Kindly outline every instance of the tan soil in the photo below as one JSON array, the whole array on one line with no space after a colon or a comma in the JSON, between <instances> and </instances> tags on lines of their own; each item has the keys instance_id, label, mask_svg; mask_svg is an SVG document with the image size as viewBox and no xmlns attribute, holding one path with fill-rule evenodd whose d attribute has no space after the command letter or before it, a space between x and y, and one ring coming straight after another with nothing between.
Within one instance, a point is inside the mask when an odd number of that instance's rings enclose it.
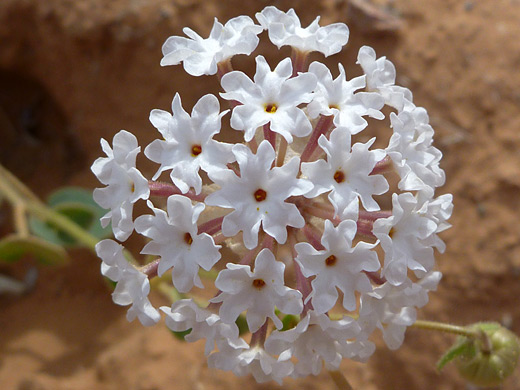
<instances>
[{"instance_id":1,"label":"tan soil","mask_svg":"<svg viewBox=\"0 0 520 390\"><path fill-rule=\"evenodd\" d=\"M100 155L99 138L110 139L121 127L136 133L142 146L147 144L157 135L147 119L151 108L168 108L175 91L179 91L187 108L205 93L219 91L215 78L195 79L186 76L180 67L160 68L161 45L169 35L181 35L181 27L188 26L206 35L215 16L223 21L240 14L251 15L270 3L284 9L293 6L306 24L319 14L323 22L348 21L353 36L345 53L326 60L330 65L340 60L352 69L358 47L367 43L396 63L400 83L412 89L417 104L427 108L436 131L436 144L443 152L448 184L441 191L454 193L453 228L443 235L448 247L446 254L438 256L438 267L445 275L430 304L419 313L421 318L467 324L484 319L504 322L520 334L520 38L520 0L413 0L377 1L381 5L392 3L403 24L397 32L386 31L384 21L348 9L348 1L334 0L315 1L113 0L3 0L0 4L0 162L14 171L42 197L61 185L79 185L92 188L97 184L88 167ZM212 371L205 366L202 344L185 344L171 337L164 325L146 329L136 323L126 323L124 309L111 304L110 294L99 274L99 260L84 251L74 251L72 264L60 269L42 269L34 292L19 298L0 297L0 389L38 390L91 389L179 390L188 389L279 389L276 384L257 385L252 378L235 378L232 374ZM467 387L450 366L439 376L433 364L454 338L410 329L403 347L395 353L381 345L366 365L345 361L342 367L356 389L402 390L463 389ZM334 389L326 374L313 378L286 381L284 389ZM0 270L20 277L30 262ZM519 370L502 389L520 389ZM9 217L5 208L0 211L5 233ZM270 49L267 55L277 59L277 52Z\"/></svg>"}]
</instances>

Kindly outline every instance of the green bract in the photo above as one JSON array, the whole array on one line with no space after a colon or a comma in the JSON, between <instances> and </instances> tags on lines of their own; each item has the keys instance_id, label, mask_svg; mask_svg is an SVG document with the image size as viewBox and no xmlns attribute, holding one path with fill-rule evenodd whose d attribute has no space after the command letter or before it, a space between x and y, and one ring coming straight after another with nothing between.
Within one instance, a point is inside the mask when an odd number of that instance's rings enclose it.
<instances>
[{"instance_id":1,"label":"green bract","mask_svg":"<svg viewBox=\"0 0 520 390\"><path fill-rule=\"evenodd\" d=\"M467 380L475 385L488 387L500 385L508 377L512 374L517 366L520 354L520 342L516 335L507 329L496 323L486 323L482 322L470 326L469 329L484 333L489 340L489 348L485 345L484 338L480 338L472 339L462 336L458 338L454 346L442 357L438 364L440 370L449 361L454 360L460 374Z\"/></svg>"}]
</instances>

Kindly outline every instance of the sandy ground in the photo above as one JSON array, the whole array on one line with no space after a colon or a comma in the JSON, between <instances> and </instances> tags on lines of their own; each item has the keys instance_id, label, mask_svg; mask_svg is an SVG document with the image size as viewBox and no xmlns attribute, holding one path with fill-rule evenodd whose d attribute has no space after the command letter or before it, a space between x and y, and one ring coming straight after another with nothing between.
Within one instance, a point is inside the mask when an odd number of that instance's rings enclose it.
<instances>
[{"instance_id":1,"label":"sandy ground","mask_svg":"<svg viewBox=\"0 0 520 390\"><path fill-rule=\"evenodd\" d=\"M180 67L160 68L161 45L169 35L180 35L184 25L206 35L215 16L222 21L241 14L252 15L270 3L284 9L294 7L305 24L321 14L323 24L338 21L349 23L352 38L345 52L326 61L330 64L340 61L356 76L355 55L362 44L372 45L379 55L387 55L396 65L399 83L413 89L416 103L427 108L436 131L436 146L443 151L447 183L440 193L454 193L453 228L443 235L449 249L437 260L444 277L429 305L420 312L420 318L465 324L483 320L501 321L520 333L520 128L520 0L411 0L377 1L378 5L390 5L401 23L397 29L394 18L375 16L350 8L347 0L297 1L100 0L2 0L0 8L0 160L42 196L63 185L96 186L88 167L100 155L99 138L110 139L121 127L134 132L144 146L157 134L146 118L152 108L168 108L175 92L180 92L187 108L205 93L218 91L217 80L207 77L204 81L187 78ZM73 263L60 269L42 269L34 292L19 298L0 297L0 388L26 390L99 389L161 390L166 389L279 389L277 384L257 385L251 377L241 378L206 368L201 344L185 344L171 337L163 325L148 329L126 322L123 309L112 304L109 292L99 274L99 261L87 252L73 251ZM410 329L402 349L393 353L381 345L366 365L345 361L342 367L356 389L377 390L466 389L451 366L438 376L433 365L454 338ZM286 382L283 389L333 389L333 384L324 373L318 377ZM20 277L31 263L26 262L13 268L1 267L1 271ZM520 389L520 376L517 372L502 389ZM5 233L10 219L6 209L0 211ZM262 48L271 59L279 55L275 50Z\"/></svg>"}]
</instances>

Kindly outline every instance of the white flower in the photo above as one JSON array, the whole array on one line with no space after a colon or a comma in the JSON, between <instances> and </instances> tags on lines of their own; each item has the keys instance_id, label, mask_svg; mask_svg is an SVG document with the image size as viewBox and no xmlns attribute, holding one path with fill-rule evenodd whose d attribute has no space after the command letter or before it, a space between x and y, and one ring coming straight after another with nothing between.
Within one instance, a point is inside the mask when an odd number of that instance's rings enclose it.
<instances>
[{"instance_id":1,"label":"white flower","mask_svg":"<svg viewBox=\"0 0 520 390\"><path fill-rule=\"evenodd\" d=\"M295 77L291 77L292 73L291 59L287 58L279 63L272 72L264 57L256 56L257 68L253 82L243 72L235 71L228 73L222 77L221 84L226 93L220 93L224 99L235 100L242 103L233 109L231 120L231 127L237 130L245 130L245 141L250 141L254 136L256 129L261 126L270 123L270 129L284 137L291 144L294 136L301 137L308 135L312 129L310 122L299 105L311 101L316 83L316 78L311 73L301 73Z\"/></svg>"},{"instance_id":2,"label":"white flower","mask_svg":"<svg viewBox=\"0 0 520 390\"><path fill-rule=\"evenodd\" d=\"M102 259L101 270L102 274L118 284L112 294L113 302L121 306L132 305L127 312L127 317L128 321L132 321L137 317L142 324L146 326L151 326L158 322L160 318L160 314L151 304L148 298L150 290L150 285L147 276L128 263L122 252L123 247L112 240L108 239L99 242L96 246L96 253Z\"/></svg>"},{"instance_id":3,"label":"white flower","mask_svg":"<svg viewBox=\"0 0 520 390\"><path fill-rule=\"evenodd\" d=\"M386 104L395 108L400 112L404 107L409 105L414 100L411 91L406 88L395 85L396 72L393 64L384 57L376 58L376 53L372 47L364 46L359 49L357 63L360 64L366 76L367 90L379 92L384 99Z\"/></svg>"},{"instance_id":4,"label":"white flower","mask_svg":"<svg viewBox=\"0 0 520 390\"><path fill-rule=\"evenodd\" d=\"M384 100L379 94L367 92L354 92L365 87L365 77L361 76L347 81L344 69L342 65L338 64L340 73L337 78L333 80L330 71L324 64L317 62L313 62L309 68L309 72L315 75L318 81L316 92L313 100L308 106L309 115L314 118L321 114L327 116L334 115L334 124L338 127L347 127L351 134L356 134L366 128L368 122L362 117L367 115L373 118L379 119L383 119L384 115L379 111L384 105Z\"/></svg>"},{"instance_id":5,"label":"white flower","mask_svg":"<svg viewBox=\"0 0 520 390\"><path fill-rule=\"evenodd\" d=\"M428 116L425 110L419 107L414 107L413 111L403 111L397 115L393 113L390 116L393 132L386 150L388 155L392 158L395 167L401 179L399 183L399 189L410 191L414 190L426 192L428 198L433 195L433 189L444 184L445 180L444 170L440 169L439 164L442 154L438 149L432 146L434 130L428 123Z\"/></svg>"},{"instance_id":6,"label":"white flower","mask_svg":"<svg viewBox=\"0 0 520 390\"><path fill-rule=\"evenodd\" d=\"M277 359L267 353L261 346L257 345L252 347L231 345L227 343L218 343L219 347L219 351L210 355L208 359L208 366L223 370L231 370L236 376L243 376L251 373L258 383L264 383L273 380L282 385L282 379L290 375L293 370L293 365L291 361Z\"/></svg>"},{"instance_id":7,"label":"white flower","mask_svg":"<svg viewBox=\"0 0 520 390\"><path fill-rule=\"evenodd\" d=\"M327 155L327 162L320 158L317 162L302 163L302 173L313 183L314 188L304 195L310 199L330 190L328 197L334 207L336 214L343 218L357 219L359 198L366 210L373 211L381 209L372 196L385 193L389 187L383 175L370 175L376 163L384 158L384 152L380 150L368 151L369 147L374 143L375 137L365 144L359 143L354 144L351 150L351 137L347 128L337 128L332 131L329 141L323 134L317 142Z\"/></svg>"},{"instance_id":8,"label":"white flower","mask_svg":"<svg viewBox=\"0 0 520 390\"><path fill-rule=\"evenodd\" d=\"M433 248L422 242L436 232L437 224L420 210L417 200L411 193L394 194L392 196L392 217L379 219L374 222L373 233L380 241L385 254L384 263L382 274L392 285L400 285L406 281L408 269L418 272L427 272L431 270L434 264Z\"/></svg>"},{"instance_id":9,"label":"white flower","mask_svg":"<svg viewBox=\"0 0 520 390\"><path fill-rule=\"evenodd\" d=\"M376 252L370 250L376 246L365 242L360 242L353 248L352 241L356 233L356 222L349 220L343 221L335 228L330 220L326 220L321 242L325 249L320 251L315 250L309 243L299 243L294 246L298 254L296 260L301 266L303 275L307 277L316 276L312 281L312 291L308 298L312 298L312 304L317 314L322 314L328 311L335 305L338 298L337 288L343 292L343 308L353 312L356 308L356 301L355 291L368 292L372 290L370 281L363 271L373 272L378 270L380 266Z\"/></svg>"},{"instance_id":10,"label":"white flower","mask_svg":"<svg viewBox=\"0 0 520 390\"><path fill-rule=\"evenodd\" d=\"M135 231L148 240L141 253L158 257L138 270L125 261L119 245L108 239L97 246L104 274L118 282L114 295L115 303L131 305L128 316L151 326L161 317L148 300L149 278L171 271L173 286L179 293L190 293L169 307L161 307L167 325L173 332L186 332L185 340L192 342L204 339L208 365L240 375L252 374L258 382L317 374L323 369L338 370L343 359L366 361L374 352L373 334L379 329L391 350L402 345L406 329L416 321L417 309L427 304L429 291L436 289L441 274L434 270L434 247L441 252L446 248L438 234L448 228L453 205L451 194L434 197L436 188L444 183L444 173L439 165L442 153L432 145L434 132L424 108L415 106L410 90L396 85L395 66L384 57L377 58L374 49L362 46L357 57L365 75L348 80L342 64L335 79L327 66L315 61L306 72L309 52L320 51L326 56L338 52L348 39L348 28L342 23L320 28L318 18L304 29L294 11L283 12L270 5L256 15L261 26L256 26L248 16L234 18L224 25L215 20L210 36L205 40L189 29L183 30L190 38L170 37L163 47L163 65L182 63L191 75L216 74L223 90L220 96L232 106L229 118L221 111L218 96L204 95L187 114L177 93L173 99L171 113L153 109L149 119L162 136L147 146L144 154L159 166L150 183L134 168L139 147L134 136L123 131L114 137L114 151L102 140L107 157L98 159L91 168L106 188L95 190L96 202L109 209L103 224L111 220L117 238L124 240L133 232L132 203L153 196L147 203L152 211L135 219ZM255 50L262 27L277 46L292 46L292 58L282 59L272 71L264 57L258 55L254 77L232 70L230 57ZM392 130L387 149L372 149L377 140L364 135L370 131L368 118L383 119L382 109L386 103ZM220 128L243 131L242 141L233 144L220 142L229 137ZM249 343L238 335L244 318L252 334ZM166 170L172 182L155 182ZM209 273L218 275L211 288L212 277L202 280Z\"/></svg>"},{"instance_id":11,"label":"white flower","mask_svg":"<svg viewBox=\"0 0 520 390\"><path fill-rule=\"evenodd\" d=\"M172 103L172 115L165 111L159 110L151 110L150 120L163 136L163 140L155 139L145 150L145 154L150 160L162 164L152 180L157 179L164 170L172 169L170 176L174 184L185 194L191 186L198 195L201 191L202 180L199 174L199 167L208 172L226 168L226 164L234 160L231 150L232 145L213 140L213 136L220 131L221 119L228 111L218 113L220 109L218 99L213 95L205 95L193 107L191 116L182 108L180 96L176 94Z\"/></svg>"},{"instance_id":12,"label":"white flower","mask_svg":"<svg viewBox=\"0 0 520 390\"><path fill-rule=\"evenodd\" d=\"M268 29L269 38L278 48L289 45L302 52L307 52L318 51L327 56L338 53L347 42L349 37L349 29L345 24L341 23L332 24L325 27L320 27L318 23L320 18L318 16L307 28L302 28L300 21L294 10L290 9L286 14L273 6L268 6L255 15L257 19L264 29Z\"/></svg>"},{"instance_id":13,"label":"white flower","mask_svg":"<svg viewBox=\"0 0 520 390\"><path fill-rule=\"evenodd\" d=\"M95 189L93 196L95 201L102 207L111 210L101 218L101 223L104 228L111 222L114 234L118 240L123 241L127 239L133 231L134 225L132 219L133 204L140 199L147 199L150 193L147 180L136 167L136 157L140 150L135 135L121 129L113 138L113 151L106 140L101 139L101 147L108 157L100 157L92 165L91 169L101 183L108 187Z\"/></svg>"},{"instance_id":14,"label":"white flower","mask_svg":"<svg viewBox=\"0 0 520 390\"><path fill-rule=\"evenodd\" d=\"M168 198L167 205L167 212L156 208L148 201L149 207L154 211L155 215L143 215L136 219L135 226L137 232L152 239L143 249L141 253L161 256L157 272L159 276L172 267L172 281L177 290L184 293L190 291L194 285L203 289L202 283L198 275L199 266L209 271L220 258L219 246L215 245L212 237L205 233L197 234L197 219L205 207L203 203L198 203L194 207L189 199L181 195L173 195Z\"/></svg>"},{"instance_id":15,"label":"white flower","mask_svg":"<svg viewBox=\"0 0 520 390\"><path fill-rule=\"evenodd\" d=\"M215 18L214 25L208 38L204 39L195 32L189 28L184 28L183 31L189 38L173 36L167 39L162 48L164 57L161 61L161 66L170 65L176 65L182 62L187 73L194 76L207 75L212 75L217 73L217 64L237 54L244 54L249 55L255 49L258 44L259 40L257 36L263 29L259 26L255 25L252 19L246 16L239 16L229 20L224 26Z\"/></svg>"},{"instance_id":16,"label":"white flower","mask_svg":"<svg viewBox=\"0 0 520 390\"><path fill-rule=\"evenodd\" d=\"M435 233L423 240L423 244L434 247L441 253L444 253L446 247L444 242L439 238L437 234L451 227L451 225L447 221L451 216L453 209L453 202L452 204L453 196L450 194L444 194L435 199L426 202L421 209L425 216L433 220L438 225Z\"/></svg>"},{"instance_id":17,"label":"white flower","mask_svg":"<svg viewBox=\"0 0 520 390\"><path fill-rule=\"evenodd\" d=\"M284 286L284 274L285 264L276 260L270 249L264 248L258 255L255 261L254 271L252 272L250 266L227 263L227 270L221 270L215 282L215 286L223 292L210 301L216 303L221 302L220 315L223 320L228 323L234 322L243 311L247 310L246 318L250 332L255 332L263 325L267 318L271 318L277 328L282 328L282 322L276 315L274 310L275 306L285 314L299 314L303 308L302 296L300 292Z\"/></svg>"},{"instance_id":18,"label":"white flower","mask_svg":"<svg viewBox=\"0 0 520 390\"><path fill-rule=\"evenodd\" d=\"M239 332L238 327L234 324L226 324L221 321L218 315L209 311L210 310L200 308L192 299L183 299L173 303L171 307L163 306L159 309L166 314L165 321L167 327L174 332L182 332L190 330L189 334L185 336L185 340L189 342L194 342L201 339L206 339L205 348L205 355L209 355L215 349L215 343L224 340L236 340L236 344L243 346L247 346L246 342L238 338Z\"/></svg>"},{"instance_id":19,"label":"white flower","mask_svg":"<svg viewBox=\"0 0 520 390\"><path fill-rule=\"evenodd\" d=\"M317 375L321 372L324 362L329 370L338 369L343 357L341 353L347 350L347 339L351 339L359 333L360 329L356 322L351 317L346 317L338 321L332 321L324 314L319 315L311 310L298 324L295 328L285 331L273 331L264 344L268 352L279 356L279 359L297 358L293 376L298 377L310 375Z\"/></svg>"},{"instance_id":20,"label":"white flower","mask_svg":"<svg viewBox=\"0 0 520 390\"><path fill-rule=\"evenodd\" d=\"M404 339L404 335L407 327L413 324L416 320L416 309L425 305L428 301L428 292L436 290L438 282L442 276L440 272L430 272L416 283L413 283L409 280L399 286L394 286L388 282L375 288L373 292L361 295L361 304L359 321L362 325L363 332L371 333L376 326L382 331L384 340L388 347L394 350L400 347Z\"/></svg>"},{"instance_id":21,"label":"white flower","mask_svg":"<svg viewBox=\"0 0 520 390\"><path fill-rule=\"evenodd\" d=\"M309 191L312 185L307 181L296 178L299 170L299 158L295 157L281 167L270 168L275 158L275 153L269 142L264 140L259 146L255 156L246 145L236 144L232 149L240 168L240 178L230 170L213 171L210 178L222 188L209 195L206 199L206 204L227 208L231 208L235 210L223 218L222 233L228 237L234 236L242 229L244 244L248 249L254 248L258 242L258 234L261 224L265 232L276 239L281 244L285 243L287 236L287 225L299 228L304 227L304 220L297 208L294 204L284 202L288 197L301 195Z\"/></svg>"}]
</instances>

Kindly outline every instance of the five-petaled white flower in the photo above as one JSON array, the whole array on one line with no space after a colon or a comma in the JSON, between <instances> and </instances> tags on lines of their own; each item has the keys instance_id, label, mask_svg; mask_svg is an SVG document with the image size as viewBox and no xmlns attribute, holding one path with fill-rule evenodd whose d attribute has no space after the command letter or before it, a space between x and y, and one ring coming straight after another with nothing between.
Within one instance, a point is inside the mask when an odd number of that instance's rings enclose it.
<instances>
[{"instance_id":1,"label":"five-petaled white flower","mask_svg":"<svg viewBox=\"0 0 520 390\"><path fill-rule=\"evenodd\" d=\"M133 204L140 199L147 199L149 195L148 181L136 167L136 157L140 150L135 135L121 129L113 138L113 151L106 140L101 139L101 147L108 157L100 157L92 165L91 169L101 183L108 187L94 189L93 198L100 206L111 210L101 218L101 223L104 228L111 222L114 234L118 240L123 241L129 237L133 230L134 226L132 218Z\"/></svg>"},{"instance_id":2,"label":"five-petaled white flower","mask_svg":"<svg viewBox=\"0 0 520 390\"><path fill-rule=\"evenodd\" d=\"M269 38L278 48L288 45L302 52L309 52L318 51L328 56L339 52L344 45L348 42L349 34L349 29L345 24L341 23L332 24L321 28L318 23L320 18L319 15L307 28L302 28L300 21L294 10L291 9L285 13L272 6L267 6L255 16L264 29L268 30Z\"/></svg>"},{"instance_id":3,"label":"five-petaled white flower","mask_svg":"<svg viewBox=\"0 0 520 390\"><path fill-rule=\"evenodd\" d=\"M172 276L173 283L177 290L184 293L190 291L194 285L198 287L204 288L198 274L199 266L209 271L221 257L219 250L220 246L216 246L211 236L205 233L197 234L197 221L200 214L205 208L204 204L199 203L194 206L188 198L180 195L173 195L168 198L167 205L167 213L161 209L156 208L148 201L149 207L154 211L155 215L143 215L136 219L135 226L137 232L152 239L143 249L141 253L161 256L158 268L158 275L161 276L164 272L173 267Z\"/></svg>"},{"instance_id":4,"label":"five-petaled white flower","mask_svg":"<svg viewBox=\"0 0 520 390\"><path fill-rule=\"evenodd\" d=\"M206 204L235 210L225 216L222 225L222 233L229 238L242 230L243 234L244 245L250 250L258 244L258 234L261 224L264 231L282 244L287 240L287 226L299 228L303 227L305 222L298 209L294 204L284 202L288 197L302 195L309 191L312 186L308 181L296 178L299 170L299 158L295 157L283 166L271 168L275 158L275 152L269 142L264 140L259 146L256 155L246 146L241 144L235 145L232 150L240 167L240 177L231 170L213 171L209 177L222 188L206 197Z\"/></svg>"},{"instance_id":5,"label":"five-petaled white flower","mask_svg":"<svg viewBox=\"0 0 520 390\"><path fill-rule=\"evenodd\" d=\"M291 59L287 58L280 62L272 72L263 56L256 57L257 68L253 82L243 72L237 71L230 72L222 77L221 84L226 93L220 93L223 98L242 103L233 110L231 118L231 127L237 130L245 130L245 140L249 141L254 137L256 129L261 126L269 123L270 128L273 132L278 133L286 139L288 143L292 143L293 136L302 137L308 135L312 129L311 123L299 105L311 101L316 83L316 77L309 73L301 73L295 77L291 77L292 73Z\"/></svg>"},{"instance_id":6,"label":"five-petaled white flower","mask_svg":"<svg viewBox=\"0 0 520 390\"><path fill-rule=\"evenodd\" d=\"M413 110L400 112L397 116L394 112L390 114L390 118L393 130L387 149L387 153L394 163L397 171L401 179L398 186L403 190L411 191L415 190L427 193L428 198L433 196L434 188L443 185L445 180L444 172L440 169L439 164L442 154L439 150L432 145L434 132L432 127L428 124L429 119L425 110L419 107L414 107Z\"/></svg>"},{"instance_id":7,"label":"five-petaled white flower","mask_svg":"<svg viewBox=\"0 0 520 390\"><path fill-rule=\"evenodd\" d=\"M210 301L215 303L222 302L219 312L223 321L229 323L235 322L240 313L247 310L246 318L250 332L255 332L263 325L267 318L271 319L277 328L282 328L282 322L275 313L275 306L285 314L299 314L303 308L302 294L298 291L284 285L284 264L276 260L272 252L264 247L256 257L254 271L247 265L227 264L227 269L220 272L214 285L223 292Z\"/></svg>"},{"instance_id":8,"label":"five-petaled white flower","mask_svg":"<svg viewBox=\"0 0 520 390\"><path fill-rule=\"evenodd\" d=\"M238 376L243 376L251 373L258 383L263 383L272 380L277 382L281 385L283 379L292 373L294 366L290 360L277 358L268 353L259 345L252 346L246 345L240 345L222 342L218 343L218 351L210 355L208 359L208 366L222 370L231 371Z\"/></svg>"},{"instance_id":9,"label":"five-petaled white flower","mask_svg":"<svg viewBox=\"0 0 520 390\"><path fill-rule=\"evenodd\" d=\"M298 254L296 260L301 266L303 275L307 277L316 276L312 281L312 291L307 299L312 298L312 304L317 314L327 313L335 304L338 298L338 289L343 292L343 307L350 311L354 311L356 307L356 300L355 291L362 292L368 292L372 290L372 285L364 271L371 272L377 271L380 267L376 252L371 250L377 245L360 241L356 246L352 248L352 241L356 233L356 222L349 220L344 220L335 228L330 220L326 220L321 242L325 249L318 251L307 243L299 243L294 246Z\"/></svg>"},{"instance_id":10,"label":"five-petaled white flower","mask_svg":"<svg viewBox=\"0 0 520 390\"><path fill-rule=\"evenodd\" d=\"M366 76L366 83L367 90L379 92L383 98L386 104L397 109L400 112L406 106L410 105L413 99L411 91L409 89L395 85L396 71L394 65L384 57L376 58L376 54L373 48L366 46L362 46L358 53L357 63L360 64Z\"/></svg>"},{"instance_id":11,"label":"five-petaled white flower","mask_svg":"<svg viewBox=\"0 0 520 390\"><path fill-rule=\"evenodd\" d=\"M205 355L209 355L215 349L215 343L224 340L229 340L232 345L247 346L245 342L239 338L239 331L236 324L227 324L221 321L218 315L208 310L200 308L192 299L182 299L173 303L171 307L163 306L159 308L166 314L165 321L167 327L174 332L182 332L190 330L189 334L185 336L186 341L193 342L202 339L206 339L205 348Z\"/></svg>"},{"instance_id":12,"label":"five-petaled white flower","mask_svg":"<svg viewBox=\"0 0 520 390\"><path fill-rule=\"evenodd\" d=\"M434 264L434 256L432 247L422 242L437 232L437 225L433 219L428 217L425 210L427 205L418 204L417 198L411 193L396 194L392 195L392 216L376 220L373 229L373 233L380 241L385 254L382 274L392 285L400 285L406 281L408 269L418 272L427 272L431 270Z\"/></svg>"},{"instance_id":13,"label":"five-petaled white flower","mask_svg":"<svg viewBox=\"0 0 520 390\"><path fill-rule=\"evenodd\" d=\"M321 114L327 116L334 115L334 124L338 127L344 127L348 128L351 134L356 134L363 130L368 124L363 116L369 116L376 119L383 119L384 115L379 110L384 106L384 100L378 93L364 92L355 92L365 87L365 76L360 76L348 81L347 81L344 69L342 65L338 64L340 73L337 78L333 80L330 71L324 64L317 62L313 62L309 68L309 72L315 75L318 81L315 95L313 100L308 106L309 115L314 118Z\"/></svg>"},{"instance_id":14,"label":"five-petaled white flower","mask_svg":"<svg viewBox=\"0 0 520 390\"><path fill-rule=\"evenodd\" d=\"M416 320L416 308L420 308L427 304L428 300L428 292L436 290L439 281L441 277L441 272L429 272L415 284L409 280L399 286L395 286L387 282L382 285L378 286L371 292L366 294L362 294L360 301L360 306L359 321L362 326L363 332L368 335L377 327L382 331L384 340L388 347L394 350L399 348L404 340L404 335L407 327L413 324Z\"/></svg>"},{"instance_id":15,"label":"five-petaled white flower","mask_svg":"<svg viewBox=\"0 0 520 390\"><path fill-rule=\"evenodd\" d=\"M205 95L197 102L193 108L191 116L183 109L179 94L175 94L172 104L172 115L165 111L156 109L151 111L150 120L163 136L163 140L155 139L145 150L145 154L150 160L162 164L152 180L157 179L164 170L172 169L170 176L174 184L185 194L192 186L198 195L202 187L202 180L199 173L199 168L207 172L219 169L225 169L227 163L235 161L231 151L232 145L216 141L212 137L220 131L221 119L228 111L219 113L220 109L218 99L213 95Z\"/></svg>"},{"instance_id":16,"label":"five-petaled white flower","mask_svg":"<svg viewBox=\"0 0 520 390\"><path fill-rule=\"evenodd\" d=\"M172 65L176 65L182 62L187 73L194 76L209 75L217 74L218 63L239 54L244 54L249 55L257 47L259 40L257 36L262 30L262 27L255 25L252 19L246 16L239 16L229 20L224 26L215 18L214 24L209 37L205 39L200 36L190 28L184 28L183 31L189 38L173 36L167 39L162 48L164 57L161 61L161 66Z\"/></svg>"},{"instance_id":17,"label":"five-petaled white flower","mask_svg":"<svg viewBox=\"0 0 520 390\"><path fill-rule=\"evenodd\" d=\"M327 315L310 311L294 328L281 332L276 330L271 333L265 344L266 350L285 359L293 357L297 359L293 376L297 377L311 375L318 375L322 369L324 362L328 369L338 369L344 354L352 352L347 343L347 339L355 337L360 331L359 325L349 316L337 321L331 321Z\"/></svg>"},{"instance_id":18,"label":"five-petaled white flower","mask_svg":"<svg viewBox=\"0 0 520 390\"><path fill-rule=\"evenodd\" d=\"M132 305L127 314L128 321L132 321L137 317L142 324L146 326L151 326L158 322L160 318L159 312L153 307L148 298L150 290L150 285L147 276L139 271L127 261L123 254L123 246L112 240L108 239L99 242L96 246L96 253L102 259L101 270L102 274L117 283L112 295L114 303L125 306Z\"/></svg>"},{"instance_id":19,"label":"five-petaled white flower","mask_svg":"<svg viewBox=\"0 0 520 390\"><path fill-rule=\"evenodd\" d=\"M351 136L347 128L337 128L332 131L329 139L322 135L317 142L327 155L327 162L322 159L309 163L302 163L302 172L315 186L305 196L309 198L313 198L330 190L328 197L334 207L336 214L343 218L357 219L360 198L365 209L369 211L379 210L379 204L373 199L373 195L379 195L388 191L389 186L383 175L370 175L376 163L384 158L385 154L383 150L367 150L375 142L375 137L365 144L359 143L354 144L351 150Z\"/></svg>"}]
</instances>

